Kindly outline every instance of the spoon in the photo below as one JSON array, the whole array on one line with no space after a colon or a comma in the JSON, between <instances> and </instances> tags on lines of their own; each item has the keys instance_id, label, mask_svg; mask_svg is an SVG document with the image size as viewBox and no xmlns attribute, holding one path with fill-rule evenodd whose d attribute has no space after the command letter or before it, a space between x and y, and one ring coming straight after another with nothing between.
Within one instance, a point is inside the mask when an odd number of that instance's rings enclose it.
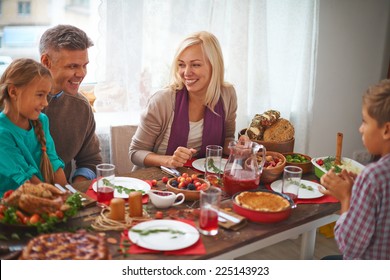
<instances>
[{"instance_id":1,"label":"spoon","mask_svg":"<svg viewBox=\"0 0 390 280\"><path fill-rule=\"evenodd\" d=\"M343 134L340 132L338 132L337 135L337 142L336 151L335 164L337 165L341 165L341 158L342 150Z\"/></svg>"}]
</instances>

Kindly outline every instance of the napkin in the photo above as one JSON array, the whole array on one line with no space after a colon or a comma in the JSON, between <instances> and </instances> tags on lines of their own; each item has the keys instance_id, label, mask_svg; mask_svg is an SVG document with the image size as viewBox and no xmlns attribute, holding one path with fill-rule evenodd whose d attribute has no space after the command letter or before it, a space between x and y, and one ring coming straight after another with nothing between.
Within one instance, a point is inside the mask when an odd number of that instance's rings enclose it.
<instances>
[{"instance_id":1,"label":"napkin","mask_svg":"<svg viewBox=\"0 0 390 280\"><path fill-rule=\"evenodd\" d=\"M221 212L228 216L231 216L238 219L239 220L238 222L234 222L226 218L225 217L226 222L223 222L219 221L219 226L224 228L236 231L244 227L247 223L247 219L244 217L233 212L224 210L225 209L220 209L219 212Z\"/></svg>"},{"instance_id":2,"label":"napkin","mask_svg":"<svg viewBox=\"0 0 390 280\"><path fill-rule=\"evenodd\" d=\"M192 165L193 161L197 160L197 158L192 158L188 160L187 161L184 165L184 167L187 167L195 169L193 167Z\"/></svg>"},{"instance_id":3,"label":"napkin","mask_svg":"<svg viewBox=\"0 0 390 280\"><path fill-rule=\"evenodd\" d=\"M164 255L201 255L206 253L206 250L203 243L202 238L199 238L197 242L190 246L189 247L177 250L167 251L163 251ZM127 253L131 254L135 254L150 253L148 254L157 253L161 253L161 251L156 250L152 250L141 247L135 244L130 244L132 245L128 248ZM128 230L124 230L121 236L120 248L123 250L124 246L123 244L127 242L129 242L128 234ZM192 220L179 219L176 220L181 221L195 227L195 224Z\"/></svg>"},{"instance_id":4,"label":"napkin","mask_svg":"<svg viewBox=\"0 0 390 280\"><path fill-rule=\"evenodd\" d=\"M96 179L93 179L87 191L86 190L86 194L92 198L92 199L97 200L97 194L93 189L93 185L96 181ZM142 202L143 204L147 204L149 200L149 196L146 194L145 193L142 197ZM110 205L106 203L106 205L107 205L109 206ZM126 201L127 203L127 199L125 199Z\"/></svg>"}]
</instances>

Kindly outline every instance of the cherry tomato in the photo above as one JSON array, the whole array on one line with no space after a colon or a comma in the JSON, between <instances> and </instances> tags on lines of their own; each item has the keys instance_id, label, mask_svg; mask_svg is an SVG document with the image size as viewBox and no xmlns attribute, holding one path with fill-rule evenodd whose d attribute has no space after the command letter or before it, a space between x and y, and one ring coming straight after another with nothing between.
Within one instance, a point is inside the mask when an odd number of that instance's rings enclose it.
<instances>
[{"instance_id":1,"label":"cherry tomato","mask_svg":"<svg viewBox=\"0 0 390 280\"><path fill-rule=\"evenodd\" d=\"M156 186L157 184L157 180L153 179L152 182L152 186Z\"/></svg>"},{"instance_id":2,"label":"cherry tomato","mask_svg":"<svg viewBox=\"0 0 390 280\"><path fill-rule=\"evenodd\" d=\"M21 211L17 210L16 209L16 213L15 211L17 217L18 217L21 223L23 223L24 219L25 221L25 216Z\"/></svg>"},{"instance_id":3,"label":"cherry tomato","mask_svg":"<svg viewBox=\"0 0 390 280\"><path fill-rule=\"evenodd\" d=\"M169 177L164 176L166 177L162 177L162 181L163 183L167 183L169 179L167 178Z\"/></svg>"},{"instance_id":4,"label":"cherry tomato","mask_svg":"<svg viewBox=\"0 0 390 280\"><path fill-rule=\"evenodd\" d=\"M0 205L0 214L3 214L4 212L7 208L5 205L1 204Z\"/></svg>"},{"instance_id":5,"label":"cherry tomato","mask_svg":"<svg viewBox=\"0 0 390 280\"><path fill-rule=\"evenodd\" d=\"M157 211L155 214L155 218L158 219L162 219L163 217L163 212L161 211Z\"/></svg>"},{"instance_id":6,"label":"cherry tomato","mask_svg":"<svg viewBox=\"0 0 390 280\"><path fill-rule=\"evenodd\" d=\"M25 224L27 224L30 218L31 217L25 216L23 219L22 223Z\"/></svg>"},{"instance_id":7,"label":"cherry tomato","mask_svg":"<svg viewBox=\"0 0 390 280\"><path fill-rule=\"evenodd\" d=\"M34 214L30 217L29 222L32 224L37 224L35 223L39 222L40 218L39 214Z\"/></svg>"},{"instance_id":8,"label":"cherry tomato","mask_svg":"<svg viewBox=\"0 0 390 280\"><path fill-rule=\"evenodd\" d=\"M62 211L58 210L55 212L55 216L59 219L62 220L64 217L64 213Z\"/></svg>"},{"instance_id":9,"label":"cherry tomato","mask_svg":"<svg viewBox=\"0 0 390 280\"><path fill-rule=\"evenodd\" d=\"M189 176L188 173L182 173L182 177L187 178Z\"/></svg>"},{"instance_id":10,"label":"cherry tomato","mask_svg":"<svg viewBox=\"0 0 390 280\"><path fill-rule=\"evenodd\" d=\"M9 190L5 192L3 196L4 199L9 197L14 191L15 190Z\"/></svg>"},{"instance_id":11,"label":"cherry tomato","mask_svg":"<svg viewBox=\"0 0 390 280\"><path fill-rule=\"evenodd\" d=\"M192 174L191 176L192 180L194 180L198 179L198 175L196 174Z\"/></svg>"}]
</instances>

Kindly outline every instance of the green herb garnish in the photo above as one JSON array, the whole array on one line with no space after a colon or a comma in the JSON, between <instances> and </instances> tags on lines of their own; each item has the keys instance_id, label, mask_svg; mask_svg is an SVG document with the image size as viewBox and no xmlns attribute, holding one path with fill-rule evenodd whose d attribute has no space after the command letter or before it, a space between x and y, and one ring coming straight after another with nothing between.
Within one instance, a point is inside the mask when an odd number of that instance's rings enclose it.
<instances>
[{"instance_id":1,"label":"green herb garnish","mask_svg":"<svg viewBox=\"0 0 390 280\"><path fill-rule=\"evenodd\" d=\"M309 190L310 191L314 191L313 187L305 185L306 184L301 183L300 186L300 188Z\"/></svg>"},{"instance_id":2,"label":"green herb garnish","mask_svg":"<svg viewBox=\"0 0 390 280\"><path fill-rule=\"evenodd\" d=\"M153 234L161 232L168 232L173 234L175 235L171 238L177 238L177 235L183 235L186 233L179 230L167 229L155 229L143 230L131 229L131 231L139 234L143 236L146 236L150 234Z\"/></svg>"},{"instance_id":3,"label":"green herb garnish","mask_svg":"<svg viewBox=\"0 0 390 280\"><path fill-rule=\"evenodd\" d=\"M103 179L104 186L105 185L109 186L115 189L121 194L124 192L126 194L130 194L131 192L138 191L142 193L143 194L145 194L146 193L142 190L130 189L119 185L115 185L108 180L107 179Z\"/></svg>"},{"instance_id":4,"label":"green herb garnish","mask_svg":"<svg viewBox=\"0 0 390 280\"><path fill-rule=\"evenodd\" d=\"M299 185L300 188L309 190L310 191L314 191L313 187L306 185L303 183L298 183L297 181L290 179L288 179L288 180L290 184Z\"/></svg>"},{"instance_id":5,"label":"green herb garnish","mask_svg":"<svg viewBox=\"0 0 390 280\"><path fill-rule=\"evenodd\" d=\"M218 174L222 174L223 172L222 170L215 166L214 161L211 157L209 160L208 158L208 162L207 165L208 169L212 170L214 173Z\"/></svg>"},{"instance_id":6,"label":"green herb garnish","mask_svg":"<svg viewBox=\"0 0 390 280\"><path fill-rule=\"evenodd\" d=\"M328 157L323 160L324 164L323 163L324 168L328 171L333 168L335 173L340 173L342 170L339 166L334 163L335 161L335 157Z\"/></svg>"}]
</instances>

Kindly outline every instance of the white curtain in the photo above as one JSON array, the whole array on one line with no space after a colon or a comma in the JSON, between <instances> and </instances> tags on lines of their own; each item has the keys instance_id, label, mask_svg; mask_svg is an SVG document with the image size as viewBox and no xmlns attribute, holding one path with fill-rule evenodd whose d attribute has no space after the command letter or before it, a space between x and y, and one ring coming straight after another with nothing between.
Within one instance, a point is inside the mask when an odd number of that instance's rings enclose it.
<instances>
[{"instance_id":1,"label":"white curtain","mask_svg":"<svg viewBox=\"0 0 390 280\"><path fill-rule=\"evenodd\" d=\"M99 9L100 18L99 27L100 36L97 42L97 84L95 90L96 100L95 105L97 112L128 112L129 123L133 123L144 106L149 96L157 90L167 85L170 65L177 46L182 39L192 32L206 30L215 34L221 43L226 67L225 80L235 85L239 103L237 122L237 132L246 127L255 114L271 109L279 110L284 118L288 119L294 124L296 131L295 151L306 152L308 140L308 127L311 117L315 68L316 41L318 21L318 0L199 0L193 1L179 0L102 0Z\"/></svg>"}]
</instances>

